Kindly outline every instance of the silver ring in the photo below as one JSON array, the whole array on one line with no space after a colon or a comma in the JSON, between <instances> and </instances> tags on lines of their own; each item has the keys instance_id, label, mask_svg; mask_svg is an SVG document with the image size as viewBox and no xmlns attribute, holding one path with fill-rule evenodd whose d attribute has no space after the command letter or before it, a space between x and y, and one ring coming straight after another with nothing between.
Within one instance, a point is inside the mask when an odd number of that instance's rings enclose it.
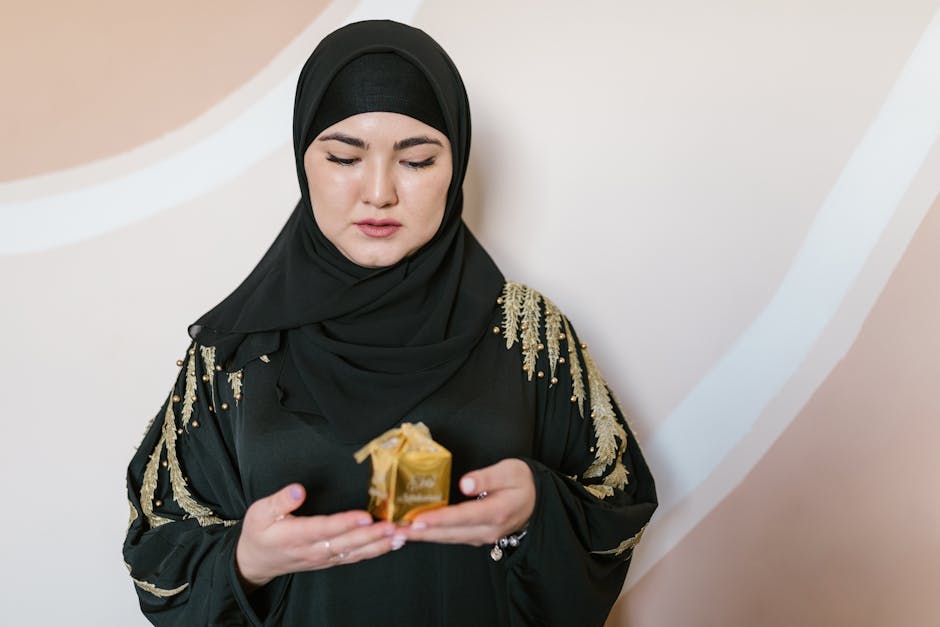
<instances>
[{"instance_id":1,"label":"silver ring","mask_svg":"<svg viewBox=\"0 0 940 627\"><path fill-rule=\"evenodd\" d=\"M485 491L481 491L477 496L477 499L483 499L487 497L488 496L488 492L484 490Z\"/></svg>"},{"instance_id":2,"label":"silver ring","mask_svg":"<svg viewBox=\"0 0 940 627\"><path fill-rule=\"evenodd\" d=\"M322 542L327 552L331 557L335 556L335 554L332 550L331 548L331 544L329 540L323 540L319 541Z\"/></svg>"}]
</instances>

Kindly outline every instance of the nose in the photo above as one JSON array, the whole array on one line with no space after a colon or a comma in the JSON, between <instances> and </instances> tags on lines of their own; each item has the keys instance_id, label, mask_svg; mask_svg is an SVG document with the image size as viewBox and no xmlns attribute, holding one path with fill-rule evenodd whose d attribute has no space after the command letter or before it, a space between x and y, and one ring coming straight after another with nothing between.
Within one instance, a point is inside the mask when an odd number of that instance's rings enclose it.
<instances>
[{"instance_id":1,"label":"nose","mask_svg":"<svg viewBox=\"0 0 940 627\"><path fill-rule=\"evenodd\" d=\"M372 164L371 168L367 166L362 183L362 201L366 204L379 208L385 208L397 204L397 192L394 178L387 168L380 164Z\"/></svg>"}]
</instances>

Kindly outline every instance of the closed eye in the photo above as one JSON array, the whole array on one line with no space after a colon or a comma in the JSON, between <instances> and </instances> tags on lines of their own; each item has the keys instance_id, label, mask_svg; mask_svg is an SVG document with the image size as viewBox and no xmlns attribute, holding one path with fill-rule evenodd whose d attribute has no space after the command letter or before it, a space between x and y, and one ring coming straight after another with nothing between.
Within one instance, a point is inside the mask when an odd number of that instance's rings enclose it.
<instances>
[{"instance_id":1,"label":"closed eye","mask_svg":"<svg viewBox=\"0 0 940 627\"><path fill-rule=\"evenodd\" d=\"M327 153L327 160L341 165L346 166L353 165L359 158L351 158L347 159L341 158L336 156L331 153Z\"/></svg>"},{"instance_id":2,"label":"closed eye","mask_svg":"<svg viewBox=\"0 0 940 627\"><path fill-rule=\"evenodd\" d=\"M410 168L417 169L424 168L434 164L435 160L434 157L431 157L422 161L404 161L405 165Z\"/></svg>"}]
</instances>

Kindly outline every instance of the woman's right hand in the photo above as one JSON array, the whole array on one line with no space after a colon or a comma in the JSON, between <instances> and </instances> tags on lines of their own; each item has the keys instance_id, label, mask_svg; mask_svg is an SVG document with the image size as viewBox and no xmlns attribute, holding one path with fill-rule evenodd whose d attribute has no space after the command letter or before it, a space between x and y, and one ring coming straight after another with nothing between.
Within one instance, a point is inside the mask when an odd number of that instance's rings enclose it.
<instances>
[{"instance_id":1,"label":"woman's right hand","mask_svg":"<svg viewBox=\"0 0 940 627\"><path fill-rule=\"evenodd\" d=\"M331 515L295 516L291 514L304 502L306 494L302 485L294 483L267 497L255 501L246 512L236 550L236 567L243 586L248 592L269 582L277 576L293 572L322 569L377 557L404 545L405 535L396 532L396 526L388 521L374 522L370 514L362 510L353 510Z\"/></svg>"}]
</instances>

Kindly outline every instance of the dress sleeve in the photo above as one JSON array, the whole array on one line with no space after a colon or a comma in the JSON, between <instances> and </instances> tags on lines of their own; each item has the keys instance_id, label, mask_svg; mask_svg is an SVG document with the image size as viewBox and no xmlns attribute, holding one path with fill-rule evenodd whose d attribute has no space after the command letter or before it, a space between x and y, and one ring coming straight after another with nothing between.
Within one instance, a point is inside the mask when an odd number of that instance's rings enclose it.
<instances>
[{"instance_id":1,"label":"dress sleeve","mask_svg":"<svg viewBox=\"0 0 940 627\"><path fill-rule=\"evenodd\" d=\"M261 619L242 589L236 574L234 556L246 507L232 439L231 421L241 395L241 372L228 374L215 364L215 349L193 343L179 362L180 373L161 409L148 425L144 438L128 466L127 483L130 517L123 547L124 559L138 595L141 610L150 622L159 626L181 626L208 625L245 626L263 625Z\"/></svg>"},{"instance_id":2,"label":"dress sleeve","mask_svg":"<svg viewBox=\"0 0 940 627\"><path fill-rule=\"evenodd\" d=\"M524 374L536 388L538 417L533 458L525 458L533 473L536 487L536 504L526 534L517 551L509 555L511 611L519 625L602 626L622 589L633 552L657 505L654 482L631 428L585 344L580 341L569 321L549 299L523 285L508 283L500 300L504 310L503 331L509 349L517 340Z\"/></svg>"}]
</instances>

